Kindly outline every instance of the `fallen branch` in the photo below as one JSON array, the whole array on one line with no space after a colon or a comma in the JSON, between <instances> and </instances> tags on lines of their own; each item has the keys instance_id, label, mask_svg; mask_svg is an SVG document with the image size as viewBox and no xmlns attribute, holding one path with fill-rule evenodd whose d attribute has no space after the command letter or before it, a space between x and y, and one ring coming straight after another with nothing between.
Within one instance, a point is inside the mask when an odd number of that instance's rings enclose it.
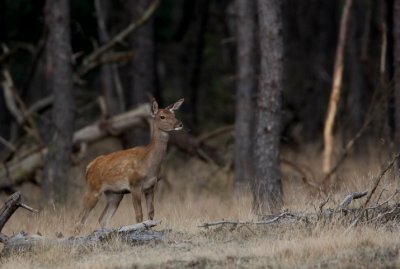
<instances>
[{"instance_id":1,"label":"fallen branch","mask_svg":"<svg viewBox=\"0 0 400 269\"><path fill-rule=\"evenodd\" d=\"M43 144L40 138L38 129L34 120L28 112L27 107L18 94L15 88L14 82L8 69L4 64L2 67L2 83L5 102L8 109L13 116L17 121L17 123L23 127L27 132L32 134L35 138L39 144ZM9 49L3 44L3 50L7 51ZM25 122L29 123L29 128L25 126Z\"/></svg>"},{"instance_id":2,"label":"fallen branch","mask_svg":"<svg viewBox=\"0 0 400 269\"><path fill-rule=\"evenodd\" d=\"M222 161L218 154L216 149L207 145L197 138L193 136L186 132L181 131L172 133L169 140L170 144L175 146L181 150L192 156L195 156L204 161L214 163L218 165L222 165Z\"/></svg>"},{"instance_id":3,"label":"fallen branch","mask_svg":"<svg viewBox=\"0 0 400 269\"><path fill-rule=\"evenodd\" d=\"M204 223L202 224L197 227L206 228L213 226L230 224L228 225L266 225L275 223L284 218L293 218L294 216L293 214L285 212L282 213L270 219L258 221L227 221L223 220L214 222Z\"/></svg>"},{"instance_id":4,"label":"fallen branch","mask_svg":"<svg viewBox=\"0 0 400 269\"><path fill-rule=\"evenodd\" d=\"M50 95L46 97L37 101L31 105L28 109L28 113L33 114L37 113L42 110L48 107L52 106L53 102L53 98L54 99L52 95Z\"/></svg>"},{"instance_id":5,"label":"fallen branch","mask_svg":"<svg viewBox=\"0 0 400 269\"><path fill-rule=\"evenodd\" d=\"M199 138L200 143L206 142L208 140L213 139L220 136L231 133L234 131L234 125L227 125L229 126L224 126L212 131L208 133L202 134Z\"/></svg>"},{"instance_id":6,"label":"fallen branch","mask_svg":"<svg viewBox=\"0 0 400 269\"><path fill-rule=\"evenodd\" d=\"M99 57L93 61L88 63L82 67L77 71L77 76L82 76L89 72L91 70L97 67L97 66L112 63L121 62L125 62L130 61L133 57L134 55L132 51L128 51L126 52L122 52L108 53Z\"/></svg>"},{"instance_id":7,"label":"fallen branch","mask_svg":"<svg viewBox=\"0 0 400 269\"><path fill-rule=\"evenodd\" d=\"M88 143L93 142L113 132L118 132L120 133L129 128L142 124L143 120L147 118L150 114L150 108L149 104L144 104L139 106L135 109L124 113L122 113L102 122L102 124L95 123L91 125L85 127L81 129L74 133L73 139L74 143L79 143L83 142Z\"/></svg>"},{"instance_id":8,"label":"fallen branch","mask_svg":"<svg viewBox=\"0 0 400 269\"><path fill-rule=\"evenodd\" d=\"M0 241L1 243L5 243L9 240L8 236L5 235L1 233L2 230L4 226L17 209L20 207L24 208L32 212L37 213L38 211L26 205L21 202L21 196L20 192L16 192L8 198L4 205L0 210Z\"/></svg>"}]
</instances>

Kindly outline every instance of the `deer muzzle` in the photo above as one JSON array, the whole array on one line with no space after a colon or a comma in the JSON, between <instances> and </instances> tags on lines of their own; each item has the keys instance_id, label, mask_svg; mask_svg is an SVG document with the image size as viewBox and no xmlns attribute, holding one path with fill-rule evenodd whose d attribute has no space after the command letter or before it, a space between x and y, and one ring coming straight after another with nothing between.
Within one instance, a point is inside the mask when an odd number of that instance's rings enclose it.
<instances>
[{"instance_id":1,"label":"deer muzzle","mask_svg":"<svg viewBox=\"0 0 400 269\"><path fill-rule=\"evenodd\" d=\"M175 124L174 130L179 131L177 130L182 130L183 128L183 123L181 122L177 122L177 124Z\"/></svg>"}]
</instances>

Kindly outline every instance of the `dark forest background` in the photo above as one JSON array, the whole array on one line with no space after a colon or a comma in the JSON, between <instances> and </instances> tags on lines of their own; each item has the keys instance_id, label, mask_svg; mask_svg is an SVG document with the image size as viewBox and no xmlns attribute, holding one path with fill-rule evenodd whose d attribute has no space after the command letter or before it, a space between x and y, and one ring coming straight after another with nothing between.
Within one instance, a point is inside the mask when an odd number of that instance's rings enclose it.
<instances>
[{"instance_id":1,"label":"dark forest background","mask_svg":"<svg viewBox=\"0 0 400 269\"><path fill-rule=\"evenodd\" d=\"M57 201L69 183L54 185L68 172L71 154L80 150L78 145L72 141L72 133L96 121L105 122L114 116L136 108L154 96L162 107L184 97L185 102L180 115L189 132L171 139L189 154L197 154L187 148L206 146L197 140L203 135L215 131L235 133L232 167L235 172L237 185L249 183L265 194L255 194L255 205L260 198L280 208L281 195L279 163L280 148L288 147L301 152L308 144L317 144L322 153L324 146L323 133L334 76L334 67L337 60L341 25L347 5L349 12L345 30L343 61L343 77L334 128L336 153L332 166L345 155L362 156L370 154L368 145L379 145L389 156L399 149L400 139L400 115L396 104L400 102L400 41L400 1L380 0L327 1L315 0L256 1L236 0L164 0L160 1L146 0L90 0L52 1L0 0L0 42L2 49L0 56L2 91L0 95L0 159L5 167L19 163L22 149L25 157L46 147L48 151L43 164L42 189ZM157 9L142 24L98 57L90 59L93 53L116 37L133 22L139 22L151 6ZM117 134L126 148L147 142L147 129L134 128ZM3 172L2 188L15 190L19 184L9 172ZM323 171L321 178L330 175L331 171ZM14 102L19 115L9 106ZM214 148L207 154L213 159Z\"/></svg>"}]
</instances>

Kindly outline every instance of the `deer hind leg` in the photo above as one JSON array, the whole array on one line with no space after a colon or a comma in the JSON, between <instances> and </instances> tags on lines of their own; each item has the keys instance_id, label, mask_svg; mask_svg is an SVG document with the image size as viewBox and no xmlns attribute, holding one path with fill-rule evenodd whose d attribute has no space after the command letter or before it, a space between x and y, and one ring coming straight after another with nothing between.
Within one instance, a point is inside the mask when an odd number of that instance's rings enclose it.
<instances>
[{"instance_id":1,"label":"deer hind leg","mask_svg":"<svg viewBox=\"0 0 400 269\"><path fill-rule=\"evenodd\" d=\"M154 216L154 193L155 187L153 187L144 191L146 202L147 210L149 219L152 220L153 220Z\"/></svg>"},{"instance_id":2,"label":"deer hind leg","mask_svg":"<svg viewBox=\"0 0 400 269\"><path fill-rule=\"evenodd\" d=\"M143 216L141 202L141 194L142 196L141 188L137 186L133 187L132 187L131 191L132 195L132 200L135 212L136 217L136 221L139 223L143 221Z\"/></svg>"},{"instance_id":3,"label":"deer hind leg","mask_svg":"<svg viewBox=\"0 0 400 269\"><path fill-rule=\"evenodd\" d=\"M85 224L88 217L93 208L95 207L99 199L99 193L90 191L87 191L84 197L83 204L83 208L79 216L80 221L77 225L75 229L76 234L78 232L79 232L83 225Z\"/></svg>"},{"instance_id":4,"label":"deer hind leg","mask_svg":"<svg viewBox=\"0 0 400 269\"><path fill-rule=\"evenodd\" d=\"M110 219L113 217L123 197L123 194L119 194L110 192L105 192L106 197L107 201L107 204L99 219L99 222L102 228L108 227Z\"/></svg>"}]
</instances>

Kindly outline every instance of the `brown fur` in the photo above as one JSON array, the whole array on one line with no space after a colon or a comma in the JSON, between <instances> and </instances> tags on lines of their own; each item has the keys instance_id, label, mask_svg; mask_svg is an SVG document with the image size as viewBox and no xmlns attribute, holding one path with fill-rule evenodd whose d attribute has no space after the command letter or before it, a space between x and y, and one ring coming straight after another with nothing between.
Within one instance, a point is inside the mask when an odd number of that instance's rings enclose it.
<instances>
[{"instance_id":1,"label":"brown fur","mask_svg":"<svg viewBox=\"0 0 400 269\"><path fill-rule=\"evenodd\" d=\"M154 190L159 178L159 172L162 160L166 153L169 132L182 128L182 123L176 119L174 113L180 106L183 102L183 98L174 104L164 109L158 109L157 103L153 100L152 109L153 120L151 126L151 134L150 143L147 145L119 151L106 155L99 156L88 165L86 171L86 181L87 189L83 203L83 208L77 228L78 231L84 224L91 211L96 205L101 194L104 193L107 199L107 205L100 217L99 221L102 227L108 226L110 220L114 214L125 193L132 193L132 199L137 222L141 222L143 218L141 203L141 196L144 192L149 218L153 220L154 214Z\"/></svg>"}]
</instances>

